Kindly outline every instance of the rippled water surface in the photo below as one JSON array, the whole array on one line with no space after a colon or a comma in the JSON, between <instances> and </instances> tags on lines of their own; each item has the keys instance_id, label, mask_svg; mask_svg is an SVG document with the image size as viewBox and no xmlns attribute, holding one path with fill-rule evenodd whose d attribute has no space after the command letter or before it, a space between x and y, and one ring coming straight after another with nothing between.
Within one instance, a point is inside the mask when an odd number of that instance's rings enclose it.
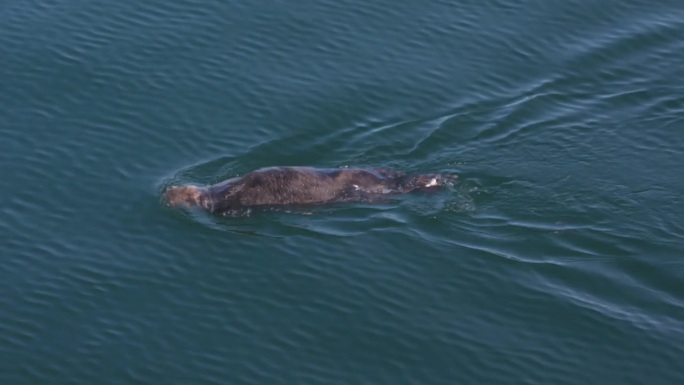
<instances>
[{"instance_id":1,"label":"rippled water surface","mask_svg":"<svg viewBox=\"0 0 684 385\"><path fill-rule=\"evenodd\" d=\"M681 384L684 353L684 176L684 3L678 1L417 1L204 1L4 0L0 10L0 380L6 384ZM335 167L383 166L414 172L459 172L460 184L433 196L414 195L382 205L357 204L226 218L170 209L160 204L160 190L174 182L209 184L272 164Z\"/></svg>"}]
</instances>

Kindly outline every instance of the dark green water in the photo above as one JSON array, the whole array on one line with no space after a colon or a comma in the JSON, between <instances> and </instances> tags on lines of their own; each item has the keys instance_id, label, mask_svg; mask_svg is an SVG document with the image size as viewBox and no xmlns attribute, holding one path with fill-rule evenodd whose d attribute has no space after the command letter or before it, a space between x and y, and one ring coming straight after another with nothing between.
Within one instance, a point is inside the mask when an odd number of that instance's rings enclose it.
<instances>
[{"instance_id":1,"label":"dark green water","mask_svg":"<svg viewBox=\"0 0 684 385\"><path fill-rule=\"evenodd\" d=\"M684 161L684 4L680 1L591 0L559 1L204 1L4 0L0 10L0 384L684 384L684 225L682 165ZM272 165L383 166L414 172L437 171L460 173L459 185L435 196L412 196L390 204L337 206L305 212L275 212L243 218L218 218L164 208L159 202L161 188L172 182L210 183Z\"/></svg>"}]
</instances>

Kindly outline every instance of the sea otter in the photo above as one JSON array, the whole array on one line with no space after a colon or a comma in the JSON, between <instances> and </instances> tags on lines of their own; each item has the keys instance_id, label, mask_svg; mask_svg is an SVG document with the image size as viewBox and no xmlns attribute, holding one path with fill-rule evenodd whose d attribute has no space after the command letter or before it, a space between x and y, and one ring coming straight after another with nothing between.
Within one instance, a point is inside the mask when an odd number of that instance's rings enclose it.
<instances>
[{"instance_id":1,"label":"sea otter","mask_svg":"<svg viewBox=\"0 0 684 385\"><path fill-rule=\"evenodd\" d=\"M203 187L189 185L183 186L173 186L164 191L164 201L171 206L197 207L213 213L235 216L255 208L263 208L301 205L306 206L340 202L378 202L393 194L407 193L418 190L429 191L436 189L457 178L454 174L425 174L409 175L402 172L384 168L328 169L319 169L307 167L273 167L256 170L240 177L230 179L214 185Z\"/></svg>"}]
</instances>

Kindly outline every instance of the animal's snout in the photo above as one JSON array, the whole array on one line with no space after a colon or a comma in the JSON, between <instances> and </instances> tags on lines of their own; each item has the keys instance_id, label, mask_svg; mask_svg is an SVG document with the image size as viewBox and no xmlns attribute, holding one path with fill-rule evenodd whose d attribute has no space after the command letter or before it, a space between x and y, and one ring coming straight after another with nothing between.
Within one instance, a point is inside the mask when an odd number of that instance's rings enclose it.
<instances>
[{"instance_id":1,"label":"animal's snout","mask_svg":"<svg viewBox=\"0 0 684 385\"><path fill-rule=\"evenodd\" d=\"M194 186L173 186L164 191L164 203L173 207L190 207L198 205L200 200L200 190Z\"/></svg>"}]
</instances>

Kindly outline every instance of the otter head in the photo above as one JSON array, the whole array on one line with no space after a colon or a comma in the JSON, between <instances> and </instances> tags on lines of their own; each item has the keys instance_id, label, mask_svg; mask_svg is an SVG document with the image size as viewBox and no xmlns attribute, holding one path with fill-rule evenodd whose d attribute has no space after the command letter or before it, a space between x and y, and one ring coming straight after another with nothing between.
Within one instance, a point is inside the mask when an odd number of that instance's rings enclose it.
<instances>
[{"instance_id":1,"label":"otter head","mask_svg":"<svg viewBox=\"0 0 684 385\"><path fill-rule=\"evenodd\" d=\"M169 206L178 207L205 207L205 200L201 189L195 186L173 186L164 191L164 200Z\"/></svg>"}]
</instances>

